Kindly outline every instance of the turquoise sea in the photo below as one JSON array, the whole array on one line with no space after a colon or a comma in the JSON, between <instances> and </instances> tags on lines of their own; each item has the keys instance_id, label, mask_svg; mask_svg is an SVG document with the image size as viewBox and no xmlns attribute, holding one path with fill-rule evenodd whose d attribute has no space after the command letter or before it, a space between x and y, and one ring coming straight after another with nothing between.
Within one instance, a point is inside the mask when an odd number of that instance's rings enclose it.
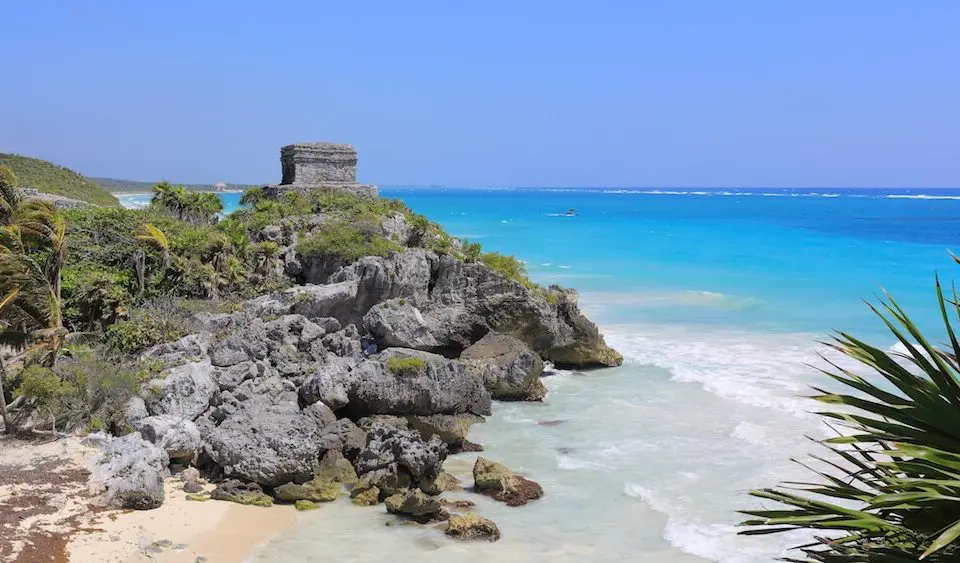
<instances>
[{"instance_id":1,"label":"turquoise sea","mask_svg":"<svg viewBox=\"0 0 960 563\"><path fill-rule=\"evenodd\" d=\"M333 505L303 516L296 530L271 542L251 558L255 561L397 560L528 561L709 561L747 563L771 561L804 538L796 536L737 537L738 510L759 505L745 491L805 475L789 458L803 455L813 447L803 435L824 436L825 430L809 412L816 407L802 396L823 379L811 367L827 349L817 343L833 329L844 329L886 348L895 343L861 301L887 289L932 333L937 333L938 315L932 295L935 272L950 282L959 272L948 251L960 251L960 193L947 190L799 189L512 189L508 190L385 188L382 195L399 198L459 236L482 242L486 249L518 255L536 281L578 288L583 309L600 324L608 341L627 358L622 368L579 373L564 372L544 380L551 392L543 404L499 403L488 423L476 427L470 438L487 446L486 455L541 481L548 495L541 502L513 509L480 501L479 510L499 523L504 538L496 544L451 544L436 531L404 526L383 526L390 519L378 510ZM468 476L472 457L451 460L453 471ZM228 208L240 195L226 194Z\"/></svg>"}]
</instances>

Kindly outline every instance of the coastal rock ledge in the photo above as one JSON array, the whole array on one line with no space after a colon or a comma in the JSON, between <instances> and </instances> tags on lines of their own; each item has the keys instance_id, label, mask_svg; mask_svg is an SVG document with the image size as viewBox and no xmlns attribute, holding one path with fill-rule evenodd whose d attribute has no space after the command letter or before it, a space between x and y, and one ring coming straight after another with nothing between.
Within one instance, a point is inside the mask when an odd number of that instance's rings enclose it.
<instances>
[{"instance_id":1,"label":"coastal rock ledge","mask_svg":"<svg viewBox=\"0 0 960 563\"><path fill-rule=\"evenodd\" d=\"M386 501L389 512L431 522L444 517L439 493L460 488L457 480L442 470L447 454L479 448L466 439L469 427L491 413L491 400L541 400L547 392L539 380L546 361L568 369L619 366L623 357L607 345L597 327L579 311L576 292L554 286L544 288L494 269L481 261L421 246L424 236L408 238L403 216L393 215L384 220L385 232L401 232L395 250L346 262L320 253L304 257L297 252L297 234L273 225L264 228L264 238L277 246L278 268L287 272L299 285L246 301L231 313L193 315L195 333L148 349L143 356L164 367L127 406L127 423L139 432L113 442L100 463L108 495L115 506L150 509L163 501L162 480L170 464L195 467L206 480L217 485L213 497L247 504L296 503L303 509L348 494L357 505L372 505ZM355 156L345 149L299 146L285 150L284 181L292 187L330 179L352 187ZM542 496L537 484L480 457L474 470L477 491L514 506ZM488 520L471 516L455 518L447 529L451 537L497 540L500 531ZM322 213L301 220L310 235L324 228Z\"/></svg>"}]
</instances>

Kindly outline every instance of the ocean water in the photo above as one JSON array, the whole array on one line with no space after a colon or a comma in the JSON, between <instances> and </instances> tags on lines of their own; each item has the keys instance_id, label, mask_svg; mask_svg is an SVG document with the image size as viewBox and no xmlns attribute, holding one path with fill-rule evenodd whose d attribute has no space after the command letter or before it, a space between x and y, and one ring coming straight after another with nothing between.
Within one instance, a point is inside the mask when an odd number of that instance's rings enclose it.
<instances>
[{"instance_id":1,"label":"ocean water","mask_svg":"<svg viewBox=\"0 0 960 563\"><path fill-rule=\"evenodd\" d=\"M887 289L930 333L938 334L938 315L933 298L934 275L951 282L958 271L948 252L960 249L960 193L947 190L657 190L545 189L487 190L388 188L382 194L400 198L456 235L481 242L486 249L518 255L536 281L578 288L582 307L625 358L623 367L585 372L561 372L544 380L550 392L543 404L499 403L486 424L474 426L470 438L486 447L484 454L543 483L547 497L521 508L509 508L465 494L478 502L478 511L499 523L504 539L494 544L456 544L432 529L394 524L381 508L358 508L341 501L302 515L297 528L262 547L250 560L260 562L349 560L358 561L613 561L758 563L772 561L805 536L737 537L738 509L760 506L745 492L806 474L789 460L815 448L804 436L825 437L828 431L810 412L817 407L804 397L812 384L825 382L809 364L823 365L819 353L830 353L819 343L833 329L844 329L886 348L896 343L861 301ZM449 469L469 481L472 456L454 456ZM561 216L570 207L577 216Z\"/></svg>"}]
</instances>

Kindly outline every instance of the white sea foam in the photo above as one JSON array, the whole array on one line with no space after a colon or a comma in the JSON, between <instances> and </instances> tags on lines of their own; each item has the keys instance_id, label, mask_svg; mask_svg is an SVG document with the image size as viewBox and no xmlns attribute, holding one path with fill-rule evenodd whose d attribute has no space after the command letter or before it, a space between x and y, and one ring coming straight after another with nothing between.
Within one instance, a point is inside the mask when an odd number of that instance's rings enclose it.
<instances>
[{"instance_id":1,"label":"white sea foam","mask_svg":"<svg viewBox=\"0 0 960 563\"><path fill-rule=\"evenodd\" d=\"M892 194L884 196L889 199L909 199L932 200L960 200L960 196L933 195L919 194Z\"/></svg>"},{"instance_id":2,"label":"white sea foam","mask_svg":"<svg viewBox=\"0 0 960 563\"><path fill-rule=\"evenodd\" d=\"M774 409L802 417L809 417L810 401L798 397L808 393L812 369L804 365L818 361L817 350L812 335L767 335L756 333L725 331L695 331L673 327L639 328L611 327L605 330L607 341L630 361L642 364L655 365L669 370L674 381L699 384L706 390L727 399L754 406Z\"/></svg>"}]
</instances>

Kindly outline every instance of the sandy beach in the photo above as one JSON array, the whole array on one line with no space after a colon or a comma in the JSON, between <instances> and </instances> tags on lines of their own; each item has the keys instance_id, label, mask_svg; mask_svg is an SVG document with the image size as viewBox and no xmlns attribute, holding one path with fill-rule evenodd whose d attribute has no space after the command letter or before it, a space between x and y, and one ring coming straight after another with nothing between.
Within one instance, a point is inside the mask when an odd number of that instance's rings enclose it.
<instances>
[{"instance_id":1,"label":"sandy beach","mask_svg":"<svg viewBox=\"0 0 960 563\"><path fill-rule=\"evenodd\" d=\"M262 508L215 501L187 501L180 481L175 477L168 479L165 486L166 501L159 509L145 511L106 510L98 506L96 489L88 483L87 461L97 450L82 444L75 437L55 441L31 442L9 439L0 440L0 560L23 561L130 563L146 561L179 562L242 562L260 544L295 525L297 513L290 505Z\"/></svg>"}]
</instances>

